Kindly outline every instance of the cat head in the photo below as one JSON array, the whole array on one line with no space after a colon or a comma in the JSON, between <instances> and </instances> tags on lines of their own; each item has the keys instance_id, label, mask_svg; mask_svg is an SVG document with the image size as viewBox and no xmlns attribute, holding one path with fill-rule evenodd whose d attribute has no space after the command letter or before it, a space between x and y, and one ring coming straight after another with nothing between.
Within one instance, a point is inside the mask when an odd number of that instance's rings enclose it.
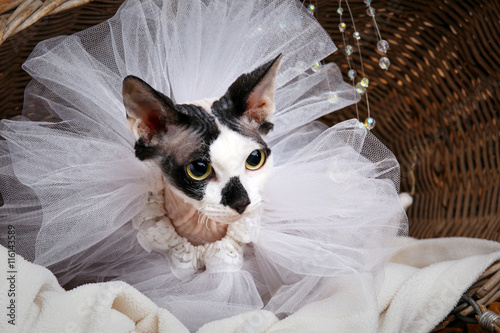
<instances>
[{"instance_id":1,"label":"cat head","mask_svg":"<svg viewBox=\"0 0 500 333\"><path fill-rule=\"evenodd\" d=\"M168 183L175 193L206 216L220 222L227 223L233 222L259 207L261 200L260 192L271 172L272 164L271 151L262 137L274 128L270 118L275 110L274 99L277 72L281 55L249 73L240 75L222 97L185 104L175 104L172 100L137 77L129 76L123 80L123 98L132 131L136 137L135 154L139 160L153 160L162 170Z\"/></svg>"}]
</instances>

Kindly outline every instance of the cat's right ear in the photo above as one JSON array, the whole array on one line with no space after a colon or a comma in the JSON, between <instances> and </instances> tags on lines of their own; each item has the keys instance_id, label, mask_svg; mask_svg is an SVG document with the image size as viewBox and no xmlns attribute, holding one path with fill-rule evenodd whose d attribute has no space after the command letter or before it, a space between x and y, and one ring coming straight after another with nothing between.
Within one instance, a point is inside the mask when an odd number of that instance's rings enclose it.
<instances>
[{"instance_id":1,"label":"cat's right ear","mask_svg":"<svg viewBox=\"0 0 500 333\"><path fill-rule=\"evenodd\" d=\"M179 115L175 109L174 103L166 96L157 91L144 81L137 77L130 75L125 78L123 82L123 102L131 125L131 129L136 139L144 142L149 143L154 134L165 132L169 124L175 124L179 122Z\"/></svg>"}]
</instances>

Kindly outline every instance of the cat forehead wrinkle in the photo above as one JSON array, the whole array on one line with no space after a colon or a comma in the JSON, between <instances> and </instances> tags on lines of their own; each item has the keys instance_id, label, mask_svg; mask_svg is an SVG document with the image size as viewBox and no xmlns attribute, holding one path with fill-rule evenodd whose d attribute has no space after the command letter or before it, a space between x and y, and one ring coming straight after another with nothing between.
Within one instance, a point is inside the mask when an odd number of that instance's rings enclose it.
<instances>
[{"instance_id":1,"label":"cat forehead wrinkle","mask_svg":"<svg viewBox=\"0 0 500 333\"><path fill-rule=\"evenodd\" d=\"M203 107L198 106L191 104L180 104L176 106L177 111L184 114L188 116L189 121L184 125L196 132L200 134L207 143L212 142L217 137L219 132L218 127L215 122L215 117L207 112Z\"/></svg>"}]
</instances>

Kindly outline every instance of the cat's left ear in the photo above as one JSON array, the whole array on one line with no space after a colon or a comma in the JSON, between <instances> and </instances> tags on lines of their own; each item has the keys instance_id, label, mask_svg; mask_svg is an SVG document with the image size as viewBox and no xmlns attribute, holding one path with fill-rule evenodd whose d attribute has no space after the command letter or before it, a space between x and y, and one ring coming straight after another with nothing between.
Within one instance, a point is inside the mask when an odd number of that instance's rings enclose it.
<instances>
[{"instance_id":1,"label":"cat's left ear","mask_svg":"<svg viewBox=\"0 0 500 333\"><path fill-rule=\"evenodd\" d=\"M266 63L249 73L241 75L229 88L225 96L231 99L235 107L234 110L236 117L246 116L251 121L259 125L258 130L264 134L271 130L273 126L270 119L275 110L274 94L275 92L278 69L282 57L282 53L274 59Z\"/></svg>"}]
</instances>

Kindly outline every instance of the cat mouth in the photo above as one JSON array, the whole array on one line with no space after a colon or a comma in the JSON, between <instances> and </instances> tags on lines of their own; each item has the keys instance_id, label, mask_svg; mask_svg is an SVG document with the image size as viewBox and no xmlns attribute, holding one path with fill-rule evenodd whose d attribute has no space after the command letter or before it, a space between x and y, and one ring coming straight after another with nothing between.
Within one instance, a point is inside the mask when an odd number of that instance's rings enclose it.
<instances>
[{"instance_id":1,"label":"cat mouth","mask_svg":"<svg viewBox=\"0 0 500 333\"><path fill-rule=\"evenodd\" d=\"M260 202L249 205L245 211L241 214L240 214L234 210L225 209L221 210L220 208L216 207L203 207L198 210L200 217L200 221L204 218L223 224L231 224L237 222L237 221L245 218L250 215L257 210L258 207L260 207Z\"/></svg>"},{"instance_id":2,"label":"cat mouth","mask_svg":"<svg viewBox=\"0 0 500 333\"><path fill-rule=\"evenodd\" d=\"M242 214L235 213L235 214L212 213L208 213L203 211L199 211L200 215L200 222L203 222L203 219L209 219L215 222L223 224L232 224L245 217L247 214L246 212Z\"/></svg>"}]
</instances>

